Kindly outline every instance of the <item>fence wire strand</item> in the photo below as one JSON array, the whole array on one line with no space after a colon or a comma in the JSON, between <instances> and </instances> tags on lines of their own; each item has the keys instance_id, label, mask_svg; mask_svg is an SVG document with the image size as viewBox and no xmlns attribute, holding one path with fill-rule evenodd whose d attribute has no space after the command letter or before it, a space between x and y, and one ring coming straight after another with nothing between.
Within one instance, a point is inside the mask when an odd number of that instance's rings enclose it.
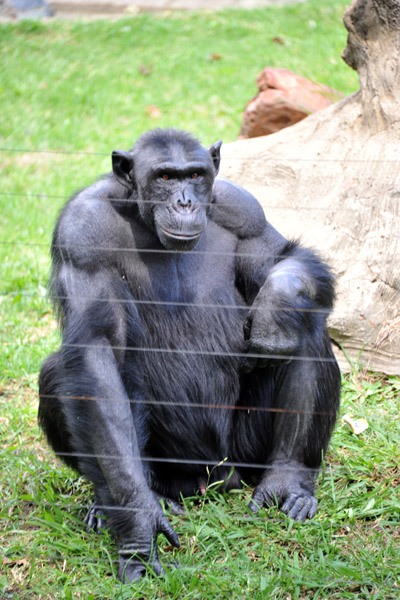
<instances>
[{"instance_id":1,"label":"fence wire strand","mask_svg":"<svg viewBox=\"0 0 400 600\"><path fill-rule=\"evenodd\" d=\"M8 192L0 191L0 197L13 198L17 199L30 198L66 200L71 199L71 194L67 195L56 195L44 193L34 193L28 192L22 193ZM135 204L139 204L139 200L133 198L123 199L116 197L110 197L88 196L85 189L85 198L88 200L94 200L115 202L121 204L125 204L129 206ZM283 210L293 210L298 211L300 208L305 209L300 204L296 204L296 206L285 205L267 204L264 202L260 202L263 209L274 210L274 209ZM308 203L306 209L316 211L314 210L323 211L332 210L332 207L323 206L319 205L311 206ZM354 213L355 208L351 207L341 207L341 212L345 212ZM206 207L214 207L216 206L214 202L203 202L202 205ZM235 204L224 203L224 209L229 208L234 208ZM363 207L375 207L375 203L373 201L369 204L363 203ZM163 204L163 201L152 200L152 205Z\"/></svg>"},{"instance_id":2,"label":"fence wire strand","mask_svg":"<svg viewBox=\"0 0 400 600\"><path fill-rule=\"evenodd\" d=\"M233 310L243 311L247 313L250 308L248 305L224 304L203 303L193 302L186 302L151 300L146 300L118 298L105 298L90 296L76 295L72 296L64 295L41 295L32 293L30 294L23 292L6 292L0 294L0 298L8 298L12 299L17 297L32 298L55 301L75 299L84 300L90 300L97 303L116 303L138 305L152 306L188 308L210 309ZM320 314L329 315L331 311L329 309L317 308L285 308L285 312L292 312ZM256 312L263 309L260 307L252 307L252 311ZM271 312L276 313L282 312L282 310L272 308Z\"/></svg>"},{"instance_id":3,"label":"fence wire strand","mask_svg":"<svg viewBox=\"0 0 400 600\"><path fill-rule=\"evenodd\" d=\"M188 250L170 250L161 248L157 249L151 248L133 248L103 245L81 244L74 244L73 248L69 245L63 244L51 244L39 242L9 241L7 240L1 240L0 245L5 246L24 246L29 247L56 248L64 252L68 255L74 247L83 250L102 250L107 252L163 255L172 256L189 254ZM202 250L194 250L190 250L190 255L203 256L228 257L243 258L260 258L260 254L233 251L225 252ZM277 254L265 252L265 260L285 259L288 255Z\"/></svg>"},{"instance_id":4,"label":"fence wire strand","mask_svg":"<svg viewBox=\"0 0 400 600\"><path fill-rule=\"evenodd\" d=\"M247 155L239 156L232 156L222 157L222 160L236 160L240 161L251 158L251 160L259 160L265 162L302 162L325 163L385 163L399 163L400 159L384 159L376 157L366 158L352 158L348 157L338 158L330 158L318 156L314 157L301 157L297 156L287 157L271 155L267 155L260 153L251 157ZM9 153L34 154L50 154L66 155L89 156L96 156L111 157L111 151L97 152L93 151L73 150L43 149L0 147L0 152Z\"/></svg>"},{"instance_id":5,"label":"fence wire strand","mask_svg":"<svg viewBox=\"0 0 400 600\"><path fill-rule=\"evenodd\" d=\"M79 401L100 402L111 402L135 405L140 405L178 407L186 408L188 410L193 408L204 409L212 409L243 412L258 412L282 414L309 415L315 415L331 417L336 416L336 413L329 411L322 411L293 409L274 407L264 407L241 405L234 405L196 402L188 401L165 401L157 399L152 400L146 399L135 399L129 398L123 399L115 397L115 398L91 396L69 396L46 394L38 394L38 398L52 399L56 400L61 398L66 401L70 401L75 400Z\"/></svg>"}]
</instances>

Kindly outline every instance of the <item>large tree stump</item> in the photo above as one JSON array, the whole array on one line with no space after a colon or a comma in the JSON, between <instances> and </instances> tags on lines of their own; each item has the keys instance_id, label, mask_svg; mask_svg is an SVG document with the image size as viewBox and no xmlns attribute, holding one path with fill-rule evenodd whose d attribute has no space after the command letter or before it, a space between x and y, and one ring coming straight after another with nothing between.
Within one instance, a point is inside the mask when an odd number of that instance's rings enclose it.
<instances>
[{"instance_id":1,"label":"large tree stump","mask_svg":"<svg viewBox=\"0 0 400 600\"><path fill-rule=\"evenodd\" d=\"M307 244L317 248L333 267L337 275L337 300L335 310L329 322L331 336L343 346L348 356L372 369L390 374L400 374L400 105L398 100L400 89L400 0L354 0L345 12L344 23L348 31L348 42L343 54L345 62L358 71L361 90L342 101L311 115L299 123L272 135L234 142L223 147L222 173L254 193L263 204L268 220L287 237L299 237Z\"/></svg>"}]
</instances>

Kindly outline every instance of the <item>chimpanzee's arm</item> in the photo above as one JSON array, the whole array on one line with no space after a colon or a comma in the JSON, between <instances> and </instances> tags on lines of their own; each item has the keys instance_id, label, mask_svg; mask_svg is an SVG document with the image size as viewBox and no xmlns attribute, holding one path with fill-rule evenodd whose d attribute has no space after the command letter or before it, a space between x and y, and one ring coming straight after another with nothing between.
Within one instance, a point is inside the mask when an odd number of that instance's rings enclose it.
<instances>
[{"instance_id":1,"label":"chimpanzee's arm","mask_svg":"<svg viewBox=\"0 0 400 600\"><path fill-rule=\"evenodd\" d=\"M249 348L252 352L263 354L263 359L248 358L244 364L244 369L250 371L256 366L265 366L269 360L288 359L292 356L300 354L305 331L310 332L314 329L321 329L325 322L327 314L332 307L334 295L333 278L329 269L313 251L302 247L296 242L289 242L274 229L266 220L261 207L255 198L245 190L225 180L218 180L216 186L216 209L215 218L220 224L234 232L238 238L236 262L236 284L251 308L244 329L246 338L249 342Z\"/></svg>"},{"instance_id":2,"label":"chimpanzee's arm","mask_svg":"<svg viewBox=\"0 0 400 600\"><path fill-rule=\"evenodd\" d=\"M121 376L125 358L126 338L126 302L122 302L125 291L113 249L123 247L126 243L108 204L90 198L87 189L87 203L84 196L72 202L58 224L53 250L59 253L52 289L62 300L63 322L64 326L62 352L64 367L64 394L76 399L65 403L66 420L74 450L78 454L79 470L95 483L97 496L103 499L103 503L114 506L107 515L111 526L117 536L120 556L120 576L130 581L144 574L144 563L150 563L156 572L160 573L162 569L157 557L156 540L158 533L164 533L173 545L179 545L178 539L148 486L141 461L138 434L130 404ZM126 563L135 553L138 559ZM107 231L102 231L102 223L107 223ZM131 308L131 318L135 311Z\"/></svg>"},{"instance_id":3,"label":"chimpanzee's arm","mask_svg":"<svg viewBox=\"0 0 400 600\"><path fill-rule=\"evenodd\" d=\"M273 260L273 266L269 268L268 261L264 258L268 249L268 228L265 233L257 238L239 244L238 272L240 277L244 272L246 281L243 292L251 304L251 308L244 326L245 337L249 342L251 351L263 354L262 358L248 358L243 365L245 371L281 360L288 360L292 357L301 355L305 348L304 344L309 337L314 335L321 336L325 326L327 316L332 307L334 297L333 278L329 269L312 250L303 248L296 242L287 242L278 251ZM246 258L246 254L254 256L249 262ZM253 292L261 284L256 295Z\"/></svg>"}]
</instances>

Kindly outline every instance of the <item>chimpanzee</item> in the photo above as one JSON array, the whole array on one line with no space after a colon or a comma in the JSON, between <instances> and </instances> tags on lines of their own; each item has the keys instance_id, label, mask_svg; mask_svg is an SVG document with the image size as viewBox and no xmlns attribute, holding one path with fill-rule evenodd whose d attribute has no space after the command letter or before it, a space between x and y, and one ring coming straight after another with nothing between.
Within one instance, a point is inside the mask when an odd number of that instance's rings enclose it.
<instances>
[{"instance_id":1,"label":"chimpanzee","mask_svg":"<svg viewBox=\"0 0 400 600\"><path fill-rule=\"evenodd\" d=\"M157 575L163 571L157 555L156 540L161 531L175 547L179 540L164 514L159 501L163 497L175 505L182 496L204 491L208 482L223 482L224 489L239 488L242 482L256 482L250 509L278 504L283 512L299 522L315 515L314 479L332 432L340 395L340 378L325 324L334 296L332 274L314 252L282 237L266 220L261 206L251 194L224 178L217 178L221 141L207 149L186 131L157 129L143 134L129 152L112 152L112 172L72 197L65 206L55 228L52 246L51 294L56 300L63 336L61 348L45 360L40 373L39 421L56 453L95 484L95 502L86 519L89 528L100 529L105 521L116 536L119 553L119 577L127 582L142 576L149 566Z\"/></svg>"}]
</instances>

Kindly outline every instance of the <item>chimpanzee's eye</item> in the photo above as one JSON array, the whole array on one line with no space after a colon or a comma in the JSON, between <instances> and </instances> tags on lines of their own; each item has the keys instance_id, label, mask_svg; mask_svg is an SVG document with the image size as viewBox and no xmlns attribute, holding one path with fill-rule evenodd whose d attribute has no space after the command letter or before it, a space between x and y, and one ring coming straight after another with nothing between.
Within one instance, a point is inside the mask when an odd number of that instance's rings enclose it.
<instances>
[{"instance_id":1,"label":"chimpanzee's eye","mask_svg":"<svg viewBox=\"0 0 400 600\"><path fill-rule=\"evenodd\" d=\"M169 179L169 178L168 174L164 173L161 175L161 179L165 181Z\"/></svg>"},{"instance_id":2,"label":"chimpanzee's eye","mask_svg":"<svg viewBox=\"0 0 400 600\"><path fill-rule=\"evenodd\" d=\"M197 174L199 173L192 173L191 177L193 178L191 179L197 179L199 175Z\"/></svg>"}]
</instances>

